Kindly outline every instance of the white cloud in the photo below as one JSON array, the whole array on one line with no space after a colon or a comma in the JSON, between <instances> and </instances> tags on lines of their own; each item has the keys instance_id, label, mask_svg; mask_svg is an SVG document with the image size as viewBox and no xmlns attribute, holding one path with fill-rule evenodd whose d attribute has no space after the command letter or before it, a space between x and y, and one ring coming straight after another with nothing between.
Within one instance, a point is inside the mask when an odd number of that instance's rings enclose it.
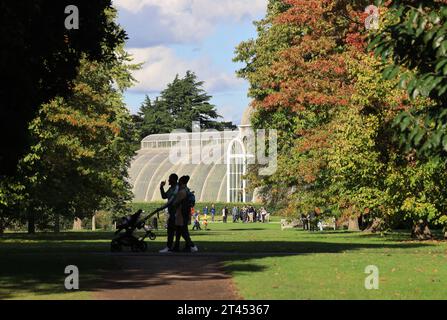
<instances>
[{"instance_id":1,"label":"white cloud","mask_svg":"<svg viewBox=\"0 0 447 320\"><path fill-rule=\"evenodd\" d=\"M246 16L255 16L265 11L267 0L114 0L114 4L119 8L122 8L135 14L137 13L146 7L154 7L159 8L164 15L178 16L189 15L204 19L214 19L217 17L230 17L240 19Z\"/></svg>"},{"instance_id":2,"label":"white cloud","mask_svg":"<svg viewBox=\"0 0 447 320\"><path fill-rule=\"evenodd\" d=\"M244 84L243 80L239 79L234 75L215 68L209 58L203 57L191 60L186 60L181 58L176 55L173 49L163 46L156 46L145 48L134 48L126 50L134 57L134 63L144 63L142 69L134 72L134 76L138 82L131 90L135 92L150 93L157 93L165 89L168 83L172 82L177 74L182 77L189 70L195 72L200 80L205 82L204 89L211 93L222 92L233 89L238 89Z\"/></svg>"},{"instance_id":3,"label":"white cloud","mask_svg":"<svg viewBox=\"0 0 447 320\"><path fill-rule=\"evenodd\" d=\"M233 22L239 22L245 19L253 20L265 13L267 0L114 0L114 3L120 11L120 21L127 26L128 30L135 34L145 34L145 37L130 39L135 42L131 45L141 47L158 44L197 42L201 41L213 31L215 26L220 22L230 23Z\"/></svg>"}]
</instances>

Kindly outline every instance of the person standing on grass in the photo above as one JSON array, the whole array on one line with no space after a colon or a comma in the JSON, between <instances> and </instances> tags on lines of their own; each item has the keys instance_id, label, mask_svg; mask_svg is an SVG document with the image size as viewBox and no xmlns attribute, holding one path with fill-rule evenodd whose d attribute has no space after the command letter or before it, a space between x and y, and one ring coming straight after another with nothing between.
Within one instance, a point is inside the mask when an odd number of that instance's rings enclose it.
<instances>
[{"instance_id":1,"label":"person standing on grass","mask_svg":"<svg viewBox=\"0 0 447 320\"><path fill-rule=\"evenodd\" d=\"M251 205L248 210L249 222L252 223L254 222L254 209Z\"/></svg>"},{"instance_id":2,"label":"person standing on grass","mask_svg":"<svg viewBox=\"0 0 447 320\"><path fill-rule=\"evenodd\" d=\"M160 190L162 199L168 199L168 212L167 235L167 247L159 251L161 253L167 253L172 250L176 228L175 223L175 214L176 210L174 206L173 207L173 202L178 192L179 187L178 186L178 174L171 174L168 181L170 188L165 192L164 188L166 184L164 180L160 185Z\"/></svg>"},{"instance_id":3,"label":"person standing on grass","mask_svg":"<svg viewBox=\"0 0 447 320\"><path fill-rule=\"evenodd\" d=\"M174 246L173 251L177 253L180 249L180 239L182 236L185 241L185 247L183 251L188 252L198 252L198 248L192 241L189 233L188 224L191 214L192 206L190 202L191 191L188 189L187 185L190 179L190 176L184 176L179 179L179 187L178 192L174 201L174 205L176 209L175 217L176 233L176 237Z\"/></svg>"},{"instance_id":4,"label":"person standing on grass","mask_svg":"<svg viewBox=\"0 0 447 320\"><path fill-rule=\"evenodd\" d=\"M232 213L233 223L236 223L238 219L238 207L234 206L232 209Z\"/></svg>"},{"instance_id":5,"label":"person standing on grass","mask_svg":"<svg viewBox=\"0 0 447 320\"><path fill-rule=\"evenodd\" d=\"M214 222L216 211L214 203L211 208L211 221Z\"/></svg>"},{"instance_id":6,"label":"person standing on grass","mask_svg":"<svg viewBox=\"0 0 447 320\"><path fill-rule=\"evenodd\" d=\"M197 230L195 231L201 230L200 221L200 213L197 211L194 216L194 223L193 230Z\"/></svg>"},{"instance_id":7,"label":"person standing on grass","mask_svg":"<svg viewBox=\"0 0 447 320\"><path fill-rule=\"evenodd\" d=\"M227 207L225 206L222 210L222 219L223 223L227 223L227 219L228 215L229 212Z\"/></svg>"},{"instance_id":8,"label":"person standing on grass","mask_svg":"<svg viewBox=\"0 0 447 320\"><path fill-rule=\"evenodd\" d=\"M308 218L305 214L301 214L301 220L303 225L303 229L304 231L309 230L309 222Z\"/></svg>"},{"instance_id":9,"label":"person standing on grass","mask_svg":"<svg viewBox=\"0 0 447 320\"><path fill-rule=\"evenodd\" d=\"M261 211L261 217L262 223L265 223L266 221L266 215L267 213L264 207L262 207L260 213Z\"/></svg>"},{"instance_id":10,"label":"person standing on grass","mask_svg":"<svg viewBox=\"0 0 447 320\"><path fill-rule=\"evenodd\" d=\"M310 230L312 232L316 230L316 216L314 211L311 211L309 214L308 218L309 222Z\"/></svg>"},{"instance_id":11,"label":"person standing on grass","mask_svg":"<svg viewBox=\"0 0 447 320\"><path fill-rule=\"evenodd\" d=\"M207 217L209 212L208 207L209 206L205 206L205 208L203 210L203 214L205 217L206 218Z\"/></svg>"}]
</instances>

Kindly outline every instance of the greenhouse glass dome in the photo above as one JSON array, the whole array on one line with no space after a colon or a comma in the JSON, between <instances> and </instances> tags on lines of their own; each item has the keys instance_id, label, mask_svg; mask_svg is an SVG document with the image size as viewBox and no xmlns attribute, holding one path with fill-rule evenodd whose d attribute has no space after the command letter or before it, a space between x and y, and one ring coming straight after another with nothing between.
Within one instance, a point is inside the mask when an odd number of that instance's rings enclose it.
<instances>
[{"instance_id":1,"label":"greenhouse glass dome","mask_svg":"<svg viewBox=\"0 0 447 320\"><path fill-rule=\"evenodd\" d=\"M130 170L130 180L133 187L134 200L138 202L149 202L162 200L160 195L159 186L161 181L167 181L170 174L175 173L179 176L187 175L191 177L189 185L190 189L195 192L197 202L250 202L254 199L252 193L248 192L248 182L243 178L246 172L248 156L246 142L244 138L244 131L250 128L250 116L252 111L250 107L244 114L242 122L237 131L213 132L199 132L187 133L183 132L167 134L150 135L141 141L141 148L132 162Z\"/></svg>"}]
</instances>

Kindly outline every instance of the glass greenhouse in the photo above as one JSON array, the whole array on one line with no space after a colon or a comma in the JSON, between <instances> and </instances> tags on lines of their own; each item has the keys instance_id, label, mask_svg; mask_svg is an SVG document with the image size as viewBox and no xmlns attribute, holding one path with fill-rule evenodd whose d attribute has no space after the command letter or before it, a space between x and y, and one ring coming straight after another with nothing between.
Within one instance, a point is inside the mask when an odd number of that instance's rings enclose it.
<instances>
[{"instance_id":1,"label":"glass greenhouse","mask_svg":"<svg viewBox=\"0 0 447 320\"><path fill-rule=\"evenodd\" d=\"M175 173L180 176L188 174L191 178L189 185L190 189L195 192L197 202L252 202L252 195L247 190L247 181L243 178L246 172L247 160L246 147L240 133L250 125L249 118L251 110L246 110L241 125L237 131L224 132L178 133L147 136L141 143L141 147L131 165L130 172L130 178L136 202L142 202L161 201L159 186L161 181L167 181L170 174Z\"/></svg>"}]
</instances>

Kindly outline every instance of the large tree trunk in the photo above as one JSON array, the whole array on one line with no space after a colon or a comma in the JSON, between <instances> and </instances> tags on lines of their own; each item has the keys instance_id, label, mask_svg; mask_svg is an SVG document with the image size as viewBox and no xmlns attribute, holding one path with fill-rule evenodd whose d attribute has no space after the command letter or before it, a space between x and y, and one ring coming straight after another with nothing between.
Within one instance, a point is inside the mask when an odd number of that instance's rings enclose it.
<instances>
[{"instance_id":1,"label":"large tree trunk","mask_svg":"<svg viewBox=\"0 0 447 320\"><path fill-rule=\"evenodd\" d=\"M54 229L54 233L59 233L60 231L60 215L61 214L57 213L55 215L55 222Z\"/></svg>"},{"instance_id":2,"label":"large tree trunk","mask_svg":"<svg viewBox=\"0 0 447 320\"><path fill-rule=\"evenodd\" d=\"M28 223L27 230L28 228L28 234L35 234L36 229L35 226L35 213L33 212L29 212L27 217Z\"/></svg>"},{"instance_id":3,"label":"large tree trunk","mask_svg":"<svg viewBox=\"0 0 447 320\"><path fill-rule=\"evenodd\" d=\"M92 217L92 231L96 231L96 220L95 213Z\"/></svg>"},{"instance_id":4,"label":"large tree trunk","mask_svg":"<svg viewBox=\"0 0 447 320\"><path fill-rule=\"evenodd\" d=\"M420 222L415 223L413 227L412 234L412 238L420 240L428 240L433 239L433 235L430 230L427 222L423 221L418 221Z\"/></svg>"},{"instance_id":5,"label":"large tree trunk","mask_svg":"<svg viewBox=\"0 0 447 320\"><path fill-rule=\"evenodd\" d=\"M360 231L358 219L357 217L351 217L349 218L348 231Z\"/></svg>"},{"instance_id":6,"label":"large tree trunk","mask_svg":"<svg viewBox=\"0 0 447 320\"><path fill-rule=\"evenodd\" d=\"M75 218L73 224L73 231L81 231L82 229L82 220L78 218Z\"/></svg>"},{"instance_id":7,"label":"large tree trunk","mask_svg":"<svg viewBox=\"0 0 447 320\"><path fill-rule=\"evenodd\" d=\"M371 224L367 226L367 227L364 231L364 232L368 232L375 233L384 231L385 227L385 224L383 220L379 218L375 218Z\"/></svg>"}]
</instances>

